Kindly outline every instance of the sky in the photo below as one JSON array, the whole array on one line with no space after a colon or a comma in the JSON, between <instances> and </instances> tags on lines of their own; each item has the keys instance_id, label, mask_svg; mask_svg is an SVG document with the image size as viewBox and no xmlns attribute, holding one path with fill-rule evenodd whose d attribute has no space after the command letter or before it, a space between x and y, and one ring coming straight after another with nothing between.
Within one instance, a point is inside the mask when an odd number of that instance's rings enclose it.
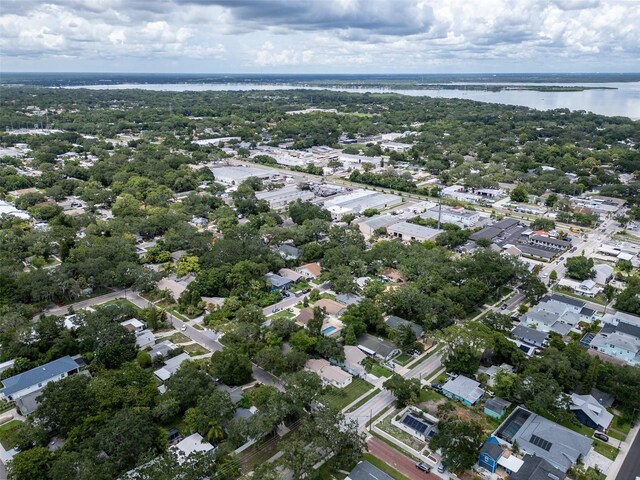
<instances>
[{"instance_id":1,"label":"sky","mask_svg":"<svg viewBox=\"0 0 640 480\"><path fill-rule=\"evenodd\" d=\"M0 0L0 71L47 72L252 73L381 73L640 72L640 0L47 0Z\"/></svg>"}]
</instances>

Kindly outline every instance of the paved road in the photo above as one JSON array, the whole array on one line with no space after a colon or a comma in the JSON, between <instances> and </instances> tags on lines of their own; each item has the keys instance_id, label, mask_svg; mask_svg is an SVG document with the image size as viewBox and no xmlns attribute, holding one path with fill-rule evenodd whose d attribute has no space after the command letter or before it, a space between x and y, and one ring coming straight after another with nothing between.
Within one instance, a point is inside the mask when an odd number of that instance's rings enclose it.
<instances>
[{"instance_id":1,"label":"paved road","mask_svg":"<svg viewBox=\"0 0 640 480\"><path fill-rule=\"evenodd\" d=\"M391 466L411 480L439 480L439 477L431 473L427 473L417 469L414 461L397 450L378 439L374 437L368 441L369 452L377 458L383 461L387 464Z\"/></svg>"},{"instance_id":2,"label":"paved road","mask_svg":"<svg viewBox=\"0 0 640 480\"><path fill-rule=\"evenodd\" d=\"M616 480L634 480L638 477L640 477L640 435L637 435L627 454L625 459L617 475Z\"/></svg>"}]
</instances>

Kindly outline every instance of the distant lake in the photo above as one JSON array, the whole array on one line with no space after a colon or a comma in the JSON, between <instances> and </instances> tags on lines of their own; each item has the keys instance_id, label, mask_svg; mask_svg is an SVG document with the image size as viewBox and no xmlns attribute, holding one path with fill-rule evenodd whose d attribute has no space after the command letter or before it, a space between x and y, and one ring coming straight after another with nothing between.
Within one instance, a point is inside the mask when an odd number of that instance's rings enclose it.
<instances>
[{"instance_id":1,"label":"distant lake","mask_svg":"<svg viewBox=\"0 0 640 480\"><path fill-rule=\"evenodd\" d=\"M572 110L583 110L609 116L625 116L635 120L640 119L640 82L600 83L581 83L575 84L548 83L522 84L529 86L549 85L554 86L569 86L602 87L608 89L589 89L581 91L561 92L543 92L528 90L479 91L467 90L429 90L426 86L422 89L401 89L366 87L359 88L341 87L322 87L302 85L266 83L247 84L247 83L130 83L65 87L63 88L84 88L98 90L136 89L173 92L192 91L267 91L292 89L327 90L360 93L395 93L412 96L427 96L437 98L453 98L473 100L482 102L524 106L542 110L565 108ZM510 81L508 85L516 85Z\"/></svg>"}]
</instances>

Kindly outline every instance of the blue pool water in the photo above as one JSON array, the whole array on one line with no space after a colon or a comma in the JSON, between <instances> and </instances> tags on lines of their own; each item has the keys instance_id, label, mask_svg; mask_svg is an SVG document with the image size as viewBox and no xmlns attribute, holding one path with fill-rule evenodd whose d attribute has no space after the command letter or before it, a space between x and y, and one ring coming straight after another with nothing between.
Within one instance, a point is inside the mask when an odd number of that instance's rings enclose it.
<instances>
[{"instance_id":1,"label":"blue pool water","mask_svg":"<svg viewBox=\"0 0 640 480\"><path fill-rule=\"evenodd\" d=\"M324 329L323 329L321 333L326 336L330 334L336 330L336 327L334 326L330 326Z\"/></svg>"}]
</instances>

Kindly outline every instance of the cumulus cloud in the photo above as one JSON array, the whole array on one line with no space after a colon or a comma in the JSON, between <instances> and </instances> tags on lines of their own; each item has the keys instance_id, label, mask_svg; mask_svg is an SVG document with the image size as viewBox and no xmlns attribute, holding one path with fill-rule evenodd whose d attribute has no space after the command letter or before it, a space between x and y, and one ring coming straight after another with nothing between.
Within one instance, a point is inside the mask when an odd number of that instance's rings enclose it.
<instances>
[{"instance_id":1,"label":"cumulus cloud","mask_svg":"<svg viewBox=\"0 0 640 480\"><path fill-rule=\"evenodd\" d=\"M30 0L3 0L0 15L0 58L5 69L52 69L64 64L70 69L177 71L276 71L281 68L290 71L431 71L435 69L457 71L472 68L477 71L502 71L559 69L584 70L638 70L640 64L640 11L635 3L622 0L396 0Z\"/></svg>"}]
</instances>

